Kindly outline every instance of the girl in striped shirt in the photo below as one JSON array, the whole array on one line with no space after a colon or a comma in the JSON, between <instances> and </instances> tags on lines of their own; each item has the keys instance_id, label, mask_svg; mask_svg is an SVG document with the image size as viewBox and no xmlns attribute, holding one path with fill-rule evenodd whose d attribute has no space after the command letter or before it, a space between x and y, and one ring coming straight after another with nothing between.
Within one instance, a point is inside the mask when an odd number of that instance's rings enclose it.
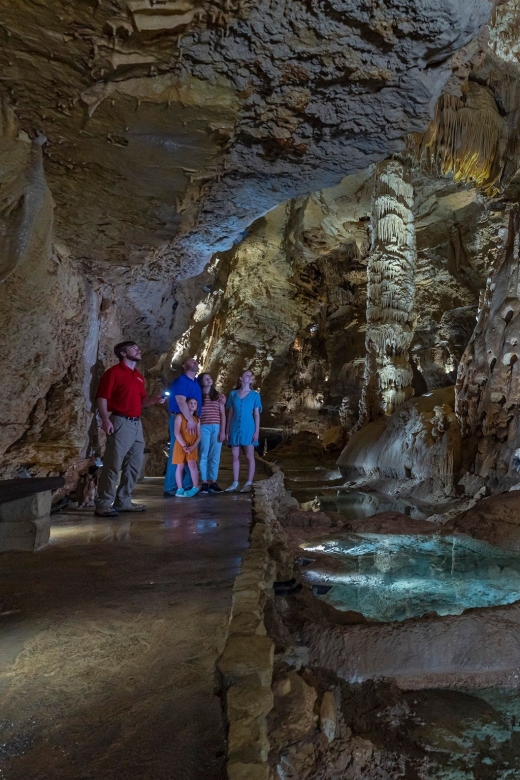
<instances>
[{"instance_id":1,"label":"girl in striped shirt","mask_svg":"<svg viewBox=\"0 0 520 780\"><path fill-rule=\"evenodd\" d=\"M222 491L217 482L222 444L225 439L226 420L225 415L226 396L217 391L214 385L212 377L209 373L202 373L197 378L202 390L202 410L200 416L201 433L199 466L202 480L200 493L218 493Z\"/></svg>"}]
</instances>

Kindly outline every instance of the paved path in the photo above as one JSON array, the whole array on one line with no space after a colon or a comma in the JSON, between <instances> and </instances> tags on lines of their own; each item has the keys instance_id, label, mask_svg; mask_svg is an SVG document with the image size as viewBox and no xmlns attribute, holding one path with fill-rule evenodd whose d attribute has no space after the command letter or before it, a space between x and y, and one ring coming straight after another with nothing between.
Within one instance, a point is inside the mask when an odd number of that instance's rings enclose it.
<instances>
[{"instance_id":1,"label":"paved path","mask_svg":"<svg viewBox=\"0 0 520 780\"><path fill-rule=\"evenodd\" d=\"M190 499L163 499L161 480L147 480L135 494L148 504L145 515L122 515L113 522L94 518L90 509L56 516L50 546L37 553L5 553L0 556L0 778L11 780L218 780L223 777L225 743L218 700L213 694L213 665L223 643L230 608L232 584L247 542L251 506L248 495L215 495Z\"/></svg>"}]
</instances>

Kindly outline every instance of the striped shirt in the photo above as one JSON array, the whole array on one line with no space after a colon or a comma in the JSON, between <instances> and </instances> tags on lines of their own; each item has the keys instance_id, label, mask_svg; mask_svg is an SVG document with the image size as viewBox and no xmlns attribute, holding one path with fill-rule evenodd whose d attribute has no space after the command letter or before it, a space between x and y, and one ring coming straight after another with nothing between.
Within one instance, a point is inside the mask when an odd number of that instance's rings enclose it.
<instances>
[{"instance_id":1,"label":"striped shirt","mask_svg":"<svg viewBox=\"0 0 520 780\"><path fill-rule=\"evenodd\" d=\"M208 397L203 396L202 412L200 416L200 421L201 425L216 424L221 424L221 414L220 410L225 407L226 397L222 393L216 401L211 401Z\"/></svg>"}]
</instances>

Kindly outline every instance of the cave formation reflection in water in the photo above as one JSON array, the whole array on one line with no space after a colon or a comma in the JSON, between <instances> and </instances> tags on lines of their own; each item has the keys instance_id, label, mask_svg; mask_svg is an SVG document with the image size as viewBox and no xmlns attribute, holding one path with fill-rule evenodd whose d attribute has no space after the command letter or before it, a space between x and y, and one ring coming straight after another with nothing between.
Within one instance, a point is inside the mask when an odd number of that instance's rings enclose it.
<instances>
[{"instance_id":1,"label":"cave formation reflection in water","mask_svg":"<svg viewBox=\"0 0 520 780\"><path fill-rule=\"evenodd\" d=\"M331 589L320 597L339 610L360 612L368 619L381 622L400 621L434 612L440 615L461 614L465 609L510 604L520 599L520 556L502 551L487 544L464 536L385 535L379 534L348 534L344 538L300 545L306 553L317 558L304 574L311 584L332 585Z\"/></svg>"}]
</instances>

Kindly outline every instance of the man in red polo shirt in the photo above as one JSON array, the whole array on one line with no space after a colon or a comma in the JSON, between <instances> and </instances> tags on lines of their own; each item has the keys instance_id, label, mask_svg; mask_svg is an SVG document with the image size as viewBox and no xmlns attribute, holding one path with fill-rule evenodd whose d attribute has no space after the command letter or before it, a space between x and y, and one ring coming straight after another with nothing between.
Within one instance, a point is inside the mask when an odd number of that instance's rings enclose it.
<instances>
[{"instance_id":1,"label":"man in red polo shirt","mask_svg":"<svg viewBox=\"0 0 520 780\"><path fill-rule=\"evenodd\" d=\"M166 401L163 396L146 397L144 377L135 369L136 364L141 358L141 351L134 341L126 341L116 345L114 351L119 360L119 364L113 366L104 373L100 383L97 395L97 403L103 431L108 435L101 475L99 480L95 514L104 517L116 517L121 512L143 512L146 506L132 503L131 498L132 491L141 471L145 445L141 421L142 408ZM119 470L122 474L118 487L117 482Z\"/></svg>"}]
</instances>

